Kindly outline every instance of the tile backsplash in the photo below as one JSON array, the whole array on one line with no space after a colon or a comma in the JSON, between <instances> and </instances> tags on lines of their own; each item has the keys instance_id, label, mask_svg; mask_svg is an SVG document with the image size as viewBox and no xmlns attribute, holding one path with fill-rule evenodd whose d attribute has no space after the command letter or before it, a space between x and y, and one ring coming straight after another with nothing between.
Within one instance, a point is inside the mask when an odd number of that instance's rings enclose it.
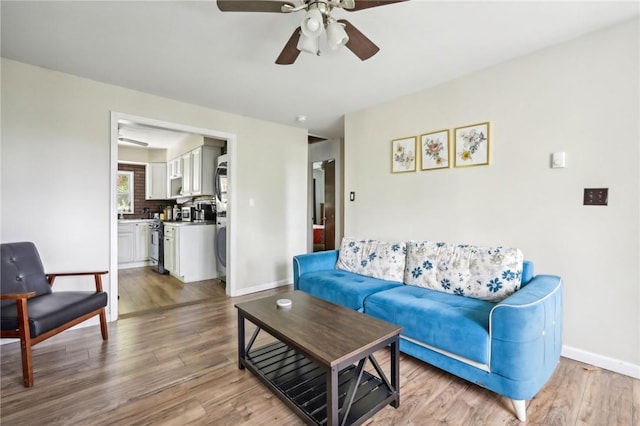
<instances>
[{"instance_id":1,"label":"tile backsplash","mask_svg":"<svg viewBox=\"0 0 640 426\"><path fill-rule=\"evenodd\" d=\"M130 171L134 173L134 214L124 214L125 219L144 219L148 218L148 214L143 211L144 208L149 208L151 213L159 213L163 211L166 206L175 206L177 201L168 199L166 200L145 200L145 193L146 188L145 181L145 165L141 165L118 163L118 171Z\"/></svg>"}]
</instances>

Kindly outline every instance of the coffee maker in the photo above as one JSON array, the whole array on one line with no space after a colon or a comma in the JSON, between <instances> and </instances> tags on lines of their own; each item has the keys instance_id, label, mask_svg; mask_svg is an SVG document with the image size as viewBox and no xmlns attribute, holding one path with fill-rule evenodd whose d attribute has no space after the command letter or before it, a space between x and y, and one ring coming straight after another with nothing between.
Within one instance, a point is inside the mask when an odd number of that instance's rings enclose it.
<instances>
[{"instance_id":1,"label":"coffee maker","mask_svg":"<svg viewBox=\"0 0 640 426\"><path fill-rule=\"evenodd\" d=\"M215 221L215 205L211 202L199 202L196 204L195 219L199 221Z\"/></svg>"}]
</instances>

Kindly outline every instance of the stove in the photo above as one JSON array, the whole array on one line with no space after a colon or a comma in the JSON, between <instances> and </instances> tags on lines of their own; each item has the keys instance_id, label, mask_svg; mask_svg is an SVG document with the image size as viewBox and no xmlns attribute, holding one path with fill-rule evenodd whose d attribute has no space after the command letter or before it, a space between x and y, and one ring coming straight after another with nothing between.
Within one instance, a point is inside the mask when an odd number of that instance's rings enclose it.
<instances>
[{"instance_id":1,"label":"stove","mask_svg":"<svg viewBox=\"0 0 640 426\"><path fill-rule=\"evenodd\" d=\"M154 219L150 225L150 237L149 256L153 267L158 273L165 274L169 272L164 267L164 246L163 223L158 219Z\"/></svg>"}]
</instances>

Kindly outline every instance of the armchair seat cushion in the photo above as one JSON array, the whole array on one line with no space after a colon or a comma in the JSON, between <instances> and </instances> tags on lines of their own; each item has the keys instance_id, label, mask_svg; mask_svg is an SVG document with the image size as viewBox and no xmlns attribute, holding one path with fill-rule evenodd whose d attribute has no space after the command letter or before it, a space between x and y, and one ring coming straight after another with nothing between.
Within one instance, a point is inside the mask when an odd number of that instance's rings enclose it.
<instances>
[{"instance_id":1,"label":"armchair seat cushion","mask_svg":"<svg viewBox=\"0 0 640 426\"><path fill-rule=\"evenodd\" d=\"M29 316L29 322L31 337L36 337L84 315L107 306L107 294L103 292L81 291L66 291L58 293L54 292L32 298L27 301ZM3 303L0 313L2 330L18 329L18 318L16 304L13 302Z\"/></svg>"},{"instance_id":2,"label":"armchair seat cushion","mask_svg":"<svg viewBox=\"0 0 640 426\"><path fill-rule=\"evenodd\" d=\"M488 364L490 351L489 320L490 311L495 305L491 302L444 293L415 286L408 285L369 295L365 302L365 313L404 327L402 335L482 364Z\"/></svg>"}]
</instances>

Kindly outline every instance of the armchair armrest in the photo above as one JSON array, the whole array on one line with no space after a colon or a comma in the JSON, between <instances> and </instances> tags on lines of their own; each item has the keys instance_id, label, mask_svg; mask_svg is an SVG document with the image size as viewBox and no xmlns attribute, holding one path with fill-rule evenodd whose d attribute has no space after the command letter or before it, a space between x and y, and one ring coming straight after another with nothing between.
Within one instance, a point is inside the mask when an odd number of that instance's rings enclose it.
<instances>
[{"instance_id":1,"label":"armchair armrest","mask_svg":"<svg viewBox=\"0 0 640 426\"><path fill-rule=\"evenodd\" d=\"M81 272L74 272L54 273L50 273L46 274L49 285L52 287L56 277L61 276L82 276L93 275L95 281L96 287L96 291L103 292L102 286L101 275L107 274L109 271L83 271Z\"/></svg>"},{"instance_id":2,"label":"armchair armrest","mask_svg":"<svg viewBox=\"0 0 640 426\"><path fill-rule=\"evenodd\" d=\"M298 290L298 284L299 278L302 274L310 272L335 269L335 266L338 259L339 250L329 250L320 252L304 254L294 256L293 261L294 290Z\"/></svg>"},{"instance_id":3,"label":"armchair armrest","mask_svg":"<svg viewBox=\"0 0 640 426\"><path fill-rule=\"evenodd\" d=\"M527 285L494 306L490 313L489 326L491 341L491 356L490 365L491 371L514 380L531 382L532 388L543 385L554 370L559 359L562 345L562 315L563 305L562 282L561 277L550 275L537 275ZM514 399L529 399L533 395L522 395Z\"/></svg>"},{"instance_id":4,"label":"armchair armrest","mask_svg":"<svg viewBox=\"0 0 640 426\"><path fill-rule=\"evenodd\" d=\"M30 292L26 293L22 293L4 294L0 294L0 300L16 300L32 298L32 297L36 296L36 292Z\"/></svg>"}]
</instances>

